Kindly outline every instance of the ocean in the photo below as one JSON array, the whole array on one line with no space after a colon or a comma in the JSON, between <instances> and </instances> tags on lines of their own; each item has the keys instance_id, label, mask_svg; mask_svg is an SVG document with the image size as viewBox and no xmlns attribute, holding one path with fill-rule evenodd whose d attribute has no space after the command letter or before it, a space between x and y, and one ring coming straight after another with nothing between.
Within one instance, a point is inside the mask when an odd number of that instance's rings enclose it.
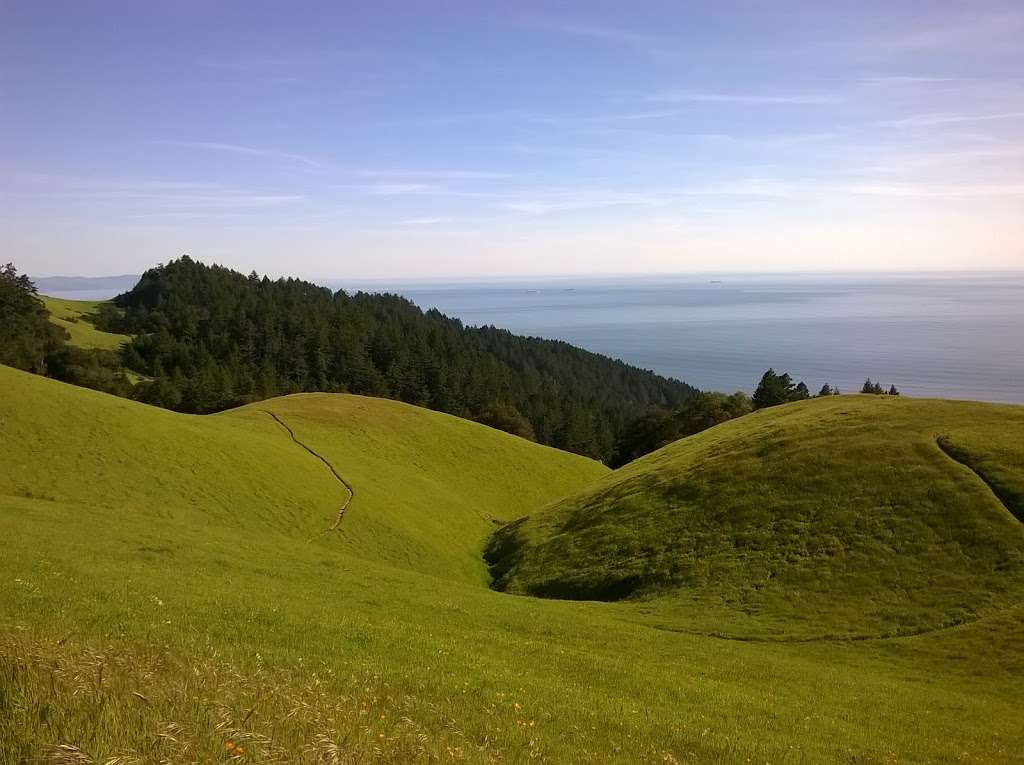
<instances>
[{"instance_id":1,"label":"ocean","mask_svg":"<svg viewBox=\"0 0 1024 765\"><path fill-rule=\"evenodd\" d=\"M868 377L913 396L1024 403L1024 273L922 275L757 275L578 278L444 282L436 281L324 282L335 289L399 292L423 308L435 308L470 325L494 325L522 334L558 339L679 379L704 390L751 392L768 366L804 381L814 393L826 382L845 392L857 392ZM98 299L113 295L110 290L53 291L58 296Z\"/></svg>"},{"instance_id":2,"label":"ocean","mask_svg":"<svg viewBox=\"0 0 1024 765\"><path fill-rule=\"evenodd\" d=\"M528 335L559 339L684 381L704 390L751 392L768 366L806 382L814 393L826 382L845 392L859 391L866 378L895 385L906 395L1024 403L1024 273L990 274L841 276L807 275L591 278L448 283L345 284L399 292L425 309L433 307L470 325L493 325Z\"/></svg>"}]
</instances>

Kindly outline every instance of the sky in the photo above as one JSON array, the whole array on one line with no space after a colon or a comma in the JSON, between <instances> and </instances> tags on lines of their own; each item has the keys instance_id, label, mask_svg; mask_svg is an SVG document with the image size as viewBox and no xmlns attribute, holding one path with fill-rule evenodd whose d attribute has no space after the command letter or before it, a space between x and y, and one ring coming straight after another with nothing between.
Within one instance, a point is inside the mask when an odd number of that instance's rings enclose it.
<instances>
[{"instance_id":1,"label":"sky","mask_svg":"<svg viewBox=\"0 0 1024 765\"><path fill-rule=\"evenodd\" d=\"M35 276L131 274L184 253L245 271L326 279L811 271L1024 269L1024 2L952 2L499 2L120 2L0 0L0 258Z\"/></svg>"}]
</instances>

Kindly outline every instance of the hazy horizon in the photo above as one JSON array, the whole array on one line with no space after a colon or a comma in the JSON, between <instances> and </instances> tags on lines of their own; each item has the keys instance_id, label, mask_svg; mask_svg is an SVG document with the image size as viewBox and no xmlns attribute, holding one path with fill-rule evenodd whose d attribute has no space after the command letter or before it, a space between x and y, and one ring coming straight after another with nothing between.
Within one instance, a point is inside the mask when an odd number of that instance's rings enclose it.
<instances>
[{"instance_id":1,"label":"hazy horizon","mask_svg":"<svg viewBox=\"0 0 1024 765\"><path fill-rule=\"evenodd\" d=\"M0 232L17 267L30 274L127 274L182 254L243 270L316 279L483 278L684 273L1006 270L1024 264L1024 8L1014 2L809 3L667 4L481 3L267 6L244 3L145 5L118 0L54 6L12 2L0 8L0 84L5 108L0 130Z\"/></svg>"},{"instance_id":2,"label":"hazy horizon","mask_svg":"<svg viewBox=\"0 0 1024 765\"><path fill-rule=\"evenodd\" d=\"M260 277L277 278L295 278L318 284L352 282L361 284L384 283L448 284L471 283L485 283L582 280L594 281L615 279L642 280L729 277L738 278L805 278L915 277L950 278L978 276L985 277L1002 274L1018 276L1024 274L1024 267L965 268L951 269L886 270L880 269L848 270L783 270L737 271L713 270L703 271L623 272L561 273L556 272L519 274L512 273L478 274L467 273L455 275L427 276L358 277L311 275L282 271L278 273L257 272ZM34 280L79 280L104 281L138 279L143 274L139 273L109 273L93 274L77 273L27 274ZM225 266L244 273L247 269L210 261L207 265Z\"/></svg>"}]
</instances>

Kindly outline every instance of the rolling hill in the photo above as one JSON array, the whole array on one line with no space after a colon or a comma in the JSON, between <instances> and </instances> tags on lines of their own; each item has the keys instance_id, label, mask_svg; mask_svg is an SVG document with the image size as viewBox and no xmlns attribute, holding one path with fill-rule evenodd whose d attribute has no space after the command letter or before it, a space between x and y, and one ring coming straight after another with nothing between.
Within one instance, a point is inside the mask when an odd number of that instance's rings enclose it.
<instances>
[{"instance_id":1,"label":"rolling hill","mask_svg":"<svg viewBox=\"0 0 1024 765\"><path fill-rule=\"evenodd\" d=\"M39 296L48 312L51 322L68 332L68 344L85 349L95 349L116 350L130 340L130 336L107 332L97 329L91 317L105 301L89 301L65 299L43 295Z\"/></svg>"},{"instance_id":2,"label":"rolling hill","mask_svg":"<svg viewBox=\"0 0 1024 765\"><path fill-rule=\"evenodd\" d=\"M347 492L324 465L295 443L281 423L291 428L298 440L323 456L358 492L335 546L354 555L438 576L486 583L486 572L478 551L496 521L506 520L565 494L608 471L599 463L535 444L479 424L393 401L340 394L303 394L266 401L211 417L185 416L2 368L4 443L11 456L0 482L0 494L48 507L63 506L121 523L160 521L181 529L182 535L244 531L250 538L270 532L305 542L330 529Z\"/></svg>"},{"instance_id":3,"label":"rolling hill","mask_svg":"<svg viewBox=\"0 0 1024 765\"><path fill-rule=\"evenodd\" d=\"M1024 748L1018 720L1024 671L1024 637L1014 523L977 475L982 474L1006 501L1019 491L1017 409L967 405L843 397L759 413L678 443L618 471L467 421L393 401L340 394L304 394L271 399L214 415L180 414L0 367L0 763L113 761L488 762L1015 762ZM889 456L899 478L885 485L890 493L920 477L927 512L945 514L968 565L926 572L928 561L951 567L947 544L933 544L935 558L917 555L911 531L941 528L940 521L898 524L893 542L906 545L913 562L900 571L911 593L917 577L958 578L972 622L912 637L855 641L818 639L796 613L767 600L753 630L728 599L707 610L707 598L658 597L582 602L516 596L490 590L482 550L499 523L523 517L518 533L538 532L572 506L631 481L643 491L701 460L706 467L736 452L730 505L745 516L758 501L739 502L741 481L773 508L785 508L822 470L844 470L846 495L868 496L889 431L912 441ZM847 449L826 451L801 477L780 483L751 471L745 443L779 466L785 453L806 462L820 422ZM929 609L919 597L893 601L921 625L950 612L946 589ZM538 550L525 545L505 582L528 585ZM779 579L827 617L805 576L816 564ZM740 625L760 634L807 637L802 643L721 640ZM867 602L855 585L869 572L837 569L852 604ZM549 558L546 582L585 561L568 545L565 562ZM1003 584L981 564L1007 559ZM825 497L840 496L822 476L809 484ZM597 561L608 552L591 537L585 539ZM943 435L952 459L923 434ZM739 591L742 571L736 567L728 580ZM887 587L892 560L878 568ZM857 626L889 625L876 615Z\"/></svg>"},{"instance_id":4,"label":"rolling hill","mask_svg":"<svg viewBox=\"0 0 1024 765\"><path fill-rule=\"evenodd\" d=\"M830 397L763 410L675 443L631 463L581 493L501 529L488 550L501 590L550 597L634 601L666 624L746 636L864 636L914 633L962 623L1019 602L1024 582L1024 407L883 397Z\"/></svg>"}]
</instances>

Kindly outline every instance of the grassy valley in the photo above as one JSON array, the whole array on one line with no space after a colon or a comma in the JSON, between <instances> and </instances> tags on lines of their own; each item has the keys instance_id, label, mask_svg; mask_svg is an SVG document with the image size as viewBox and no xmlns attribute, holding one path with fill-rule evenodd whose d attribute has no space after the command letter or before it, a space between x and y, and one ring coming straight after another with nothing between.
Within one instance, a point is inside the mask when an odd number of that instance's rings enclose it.
<instances>
[{"instance_id":1,"label":"grassy valley","mask_svg":"<svg viewBox=\"0 0 1024 765\"><path fill-rule=\"evenodd\" d=\"M955 439L956 406L848 396L793 405L730 422L612 473L597 463L453 417L392 401L334 394L287 396L214 415L179 414L0 367L0 444L7 468L0 477L1 590L0 760L11 762L40 757L73 761L353 761L747 762L1009 762L1017 758L1024 644L1016 563L999 585L981 563L1020 550L1020 533L975 474L939 451L933 460L923 435L909 447L937 493L950 491L977 545L957 536L963 556L980 562L927 576L959 577L971 618L951 629L897 639L776 642L722 640L712 623L720 617L721 632L813 637L814 625L768 600L755 630L727 597L709 611L709 591L589 603L524 597L492 591L481 555L489 536L504 521L530 517L518 530L545 527L564 510L653 470L662 484L674 471L685 476L689 450L720 455L736 430L750 427L788 453L795 433L841 412L867 441L844 475L863 484L885 464L885 452L868 450L873 422L911 423L926 414L908 407L954 407L932 427ZM988 422L973 415L959 443L1009 486L1014 482L1016 409L1004 406ZM841 571L829 613L799 567L787 582L826 622L867 602L856 572ZM802 481L766 486L734 472L783 511L808 491ZM298 445L268 411L340 473L356 492L335 532L330 529L348 493L322 461ZM931 612L909 594L902 602L917 624L947 614L949 603L941 589ZM910 594L926 560L913 557L903 573ZM845 512L870 515L875 501L866 493ZM932 528L901 517L893 533ZM825 451L818 468L843 467L835 452ZM878 614L867 613L858 630L880 626ZM519 575L525 579L534 552L524 550ZM548 581L570 567L552 560ZM880 592L887 593L889 569L881 565ZM741 592L739 570L727 582Z\"/></svg>"},{"instance_id":2,"label":"grassy valley","mask_svg":"<svg viewBox=\"0 0 1024 765\"><path fill-rule=\"evenodd\" d=\"M0 765L1024 765L1024 90L1024 1L863 3L37 2L0 2L1 238L11 254L0 260Z\"/></svg>"}]
</instances>

